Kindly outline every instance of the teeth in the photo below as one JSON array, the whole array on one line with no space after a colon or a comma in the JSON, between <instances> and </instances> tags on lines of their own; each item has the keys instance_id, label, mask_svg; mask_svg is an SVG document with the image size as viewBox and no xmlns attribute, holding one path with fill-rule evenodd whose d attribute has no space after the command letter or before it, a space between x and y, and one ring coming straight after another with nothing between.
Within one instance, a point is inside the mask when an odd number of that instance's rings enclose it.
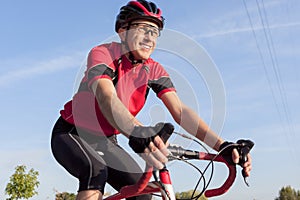
<instances>
[{"instance_id":1,"label":"teeth","mask_svg":"<svg viewBox=\"0 0 300 200\"><path fill-rule=\"evenodd\" d=\"M150 49L151 47L151 46L143 44L142 46L147 49Z\"/></svg>"}]
</instances>

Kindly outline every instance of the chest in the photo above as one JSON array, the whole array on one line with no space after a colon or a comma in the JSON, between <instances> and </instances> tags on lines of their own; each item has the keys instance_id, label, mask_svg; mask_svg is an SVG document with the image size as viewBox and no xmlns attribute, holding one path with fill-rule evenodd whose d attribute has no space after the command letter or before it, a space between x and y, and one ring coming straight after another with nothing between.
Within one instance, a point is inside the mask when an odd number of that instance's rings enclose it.
<instances>
[{"instance_id":1,"label":"chest","mask_svg":"<svg viewBox=\"0 0 300 200\"><path fill-rule=\"evenodd\" d=\"M127 108L134 108L138 110L143 106L147 96L149 89L149 84L148 86L150 74L149 67L147 66L141 65L137 65L139 66L128 68L120 66L119 67L115 73L114 82L117 94L120 99Z\"/></svg>"}]
</instances>

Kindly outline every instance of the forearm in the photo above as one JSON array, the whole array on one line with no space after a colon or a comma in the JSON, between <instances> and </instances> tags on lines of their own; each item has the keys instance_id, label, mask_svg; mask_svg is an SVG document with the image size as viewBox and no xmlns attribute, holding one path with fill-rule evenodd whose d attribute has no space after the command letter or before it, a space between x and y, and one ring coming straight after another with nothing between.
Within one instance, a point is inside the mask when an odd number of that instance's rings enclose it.
<instances>
[{"instance_id":1,"label":"forearm","mask_svg":"<svg viewBox=\"0 0 300 200\"><path fill-rule=\"evenodd\" d=\"M167 93L162 96L162 100L170 112L176 122L189 133L195 136L202 141L203 141L212 148L219 151L219 147L223 141L217 134L213 132L205 122L191 109L182 103L181 101L175 92L170 92L168 93Z\"/></svg>"},{"instance_id":2,"label":"forearm","mask_svg":"<svg viewBox=\"0 0 300 200\"><path fill-rule=\"evenodd\" d=\"M115 91L113 84L108 80L99 80L94 83L93 82L92 88L98 102L99 107L102 113L108 121L112 126L120 131L125 135L129 135L133 129L135 125L140 124L124 105L118 97Z\"/></svg>"},{"instance_id":3,"label":"forearm","mask_svg":"<svg viewBox=\"0 0 300 200\"><path fill-rule=\"evenodd\" d=\"M188 107L182 104L181 108L180 119L179 123L186 131L195 136L202 141L212 148L218 151L220 146L223 142L222 138L217 135L214 131L210 129L208 125L199 117L197 113L196 113Z\"/></svg>"}]
</instances>

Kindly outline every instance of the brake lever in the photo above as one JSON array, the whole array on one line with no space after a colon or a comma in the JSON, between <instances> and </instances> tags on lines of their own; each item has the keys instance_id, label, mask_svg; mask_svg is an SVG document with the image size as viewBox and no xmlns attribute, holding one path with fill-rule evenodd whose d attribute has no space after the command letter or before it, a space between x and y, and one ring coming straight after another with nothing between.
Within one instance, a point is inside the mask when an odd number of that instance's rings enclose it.
<instances>
[{"instance_id":1,"label":"brake lever","mask_svg":"<svg viewBox=\"0 0 300 200\"><path fill-rule=\"evenodd\" d=\"M254 144L255 143L250 140L239 140L238 139L237 144L239 144L238 150L240 154L239 165L242 166L243 166L244 163L247 162L248 159L247 156L250 151L253 148ZM245 184L249 187L249 185L246 174L244 169L242 169L242 175L244 179Z\"/></svg>"}]
</instances>

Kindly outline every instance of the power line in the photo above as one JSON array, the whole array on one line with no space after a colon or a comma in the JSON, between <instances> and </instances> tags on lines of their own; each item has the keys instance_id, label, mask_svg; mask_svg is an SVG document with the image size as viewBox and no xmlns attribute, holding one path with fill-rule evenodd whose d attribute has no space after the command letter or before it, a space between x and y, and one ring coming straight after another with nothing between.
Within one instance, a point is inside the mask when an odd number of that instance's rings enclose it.
<instances>
[{"instance_id":1,"label":"power line","mask_svg":"<svg viewBox=\"0 0 300 200\"><path fill-rule=\"evenodd\" d=\"M267 69L265 61L263 57L263 54L258 41L258 38L254 29L253 23L251 19L249 11L246 3L245 0L243 0L243 3L248 17L252 32L253 35L256 43L256 47L258 51L263 67L267 80L268 84L269 85L273 100L274 100L275 106L281 120L283 120L281 114L279 107L279 105L276 99L275 92L272 86L270 76Z\"/></svg>"},{"instance_id":2,"label":"power line","mask_svg":"<svg viewBox=\"0 0 300 200\"><path fill-rule=\"evenodd\" d=\"M267 18L266 11L264 4L262 0L262 9L257 0L256 1L256 6L257 6L262 27L267 44L267 48L270 56L272 65L272 69L275 75L276 84L278 89L281 101L277 100L275 94L275 90L272 86L270 77L271 77L267 69L262 52L261 48L260 48L257 36L254 30L254 28L246 2L243 0L243 2L251 27L252 31L260 57L261 61L262 61L264 70L272 95L281 122L287 122L283 124L283 130L286 134L287 138L289 138L289 132L295 136L295 130L293 126L287 99L286 93L283 84L279 68L278 63L277 57L268 20ZM280 101L283 109L283 116L279 105ZM288 140L289 144L291 142ZM265 22L264 20L265 17Z\"/></svg>"},{"instance_id":3,"label":"power line","mask_svg":"<svg viewBox=\"0 0 300 200\"><path fill-rule=\"evenodd\" d=\"M288 105L287 97L284 86L281 76L280 70L277 58L277 55L274 47L274 43L272 37L268 20L266 13L266 11L263 0L261 0L262 2L262 9L261 8L258 2L258 0L256 0L256 2L258 9L262 25L263 25L263 29L266 40L269 53L271 58L272 64L272 68L274 72L279 92L286 120L290 133L294 134L295 131L291 122L291 118L290 111ZM264 24L264 22L262 14L262 10L263 11L265 22Z\"/></svg>"}]
</instances>

